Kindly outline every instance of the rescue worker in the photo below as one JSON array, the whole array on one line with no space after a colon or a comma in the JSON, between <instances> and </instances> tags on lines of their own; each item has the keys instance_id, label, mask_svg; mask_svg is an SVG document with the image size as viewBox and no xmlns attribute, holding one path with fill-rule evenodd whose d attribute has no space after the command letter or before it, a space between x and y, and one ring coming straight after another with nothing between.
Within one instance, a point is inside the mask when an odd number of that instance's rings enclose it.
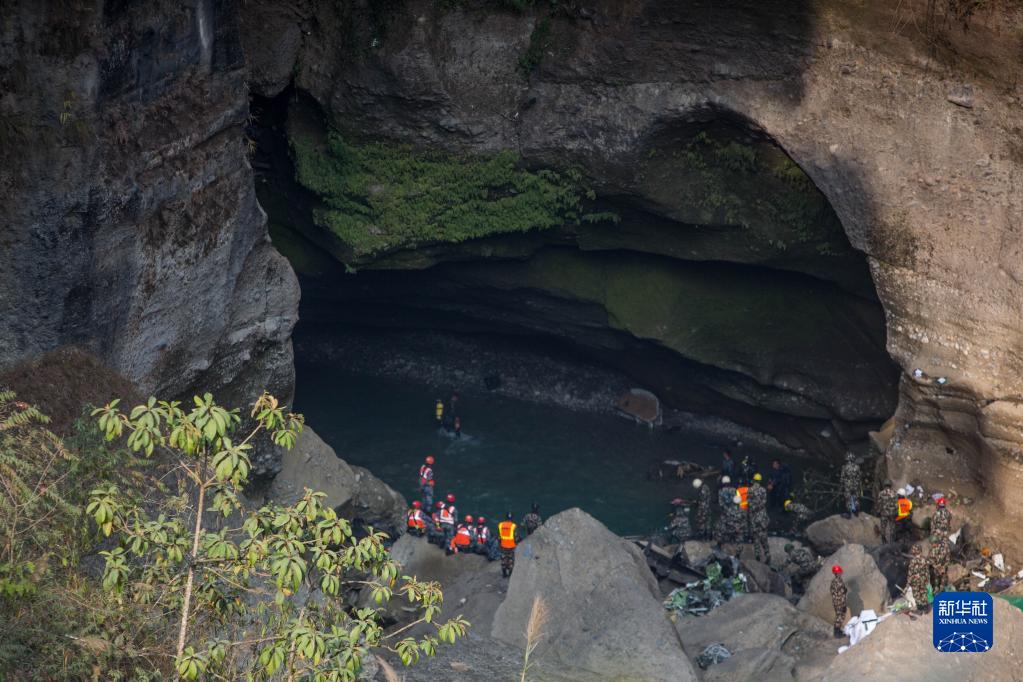
<instances>
[{"instance_id":1,"label":"rescue worker","mask_svg":"<svg viewBox=\"0 0 1023 682\"><path fill-rule=\"evenodd\" d=\"M412 508L407 511L407 529L409 533L418 537L422 537L426 531L426 520L422 508L422 503L417 500L412 502Z\"/></svg>"},{"instance_id":2,"label":"rescue worker","mask_svg":"<svg viewBox=\"0 0 1023 682\"><path fill-rule=\"evenodd\" d=\"M936 502L937 507L931 521L931 529L933 533L947 539L951 532L951 514L947 508L946 503L946 499L942 495Z\"/></svg>"},{"instance_id":3,"label":"rescue worker","mask_svg":"<svg viewBox=\"0 0 1023 682\"><path fill-rule=\"evenodd\" d=\"M453 495L448 495L449 503L447 504L441 502L440 517L440 523L443 533L443 547L447 548L450 544L455 532L456 507L450 503L454 500Z\"/></svg>"},{"instance_id":4,"label":"rescue worker","mask_svg":"<svg viewBox=\"0 0 1023 682\"><path fill-rule=\"evenodd\" d=\"M846 463L842 468L840 474L840 485L844 499L845 509L844 517L848 518L859 513L859 502L862 484L862 477L860 467L856 462L856 457L852 452L848 452L845 459Z\"/></svg>"},{"instance_id":5,"label":"rescue worker","mask_svg":"<svg viewBox=\"0 0 1023 682\"><path fill-rule=\"evenodd\" d=\"M690 510L688 502L680 502L674 511L669 526L669 528L673 541L677 543L682 543L692 538L693 536L689 513Z\"/></svg>"},{"instance_id":6,"label":"rescue worker","mask_svg":"<svg viewBox=\"0 0 1023 682\"><path fill-rule=\"evenodd\" d=\"M475 531L476 537L476 544L475 549L476 553L487 556L491 562L495 559L494 552L495 544L485 518L481 516L476 519L476 527Z\"/></svg>"},{"instance_id":7,"label":"rescue worker","mask_svg":"<svg viewBox=\"0 0 1023 682\"><path fill-rule=\"evenodd\" d=\"M444 501L437 501L434 510L431 515L431 522L427 529L427 533L428 541L439 546L443 547L445 534L443 525L441 523L441 515L444 509Z\"/></svg>"},{"instance_id":8,"label":"rescue worker","mask_svg":"<svg viewBox=\"0 0 1023 682\"><path fill-rule=\"evenodd\" d=\"M692 486L696 489L697 493L696 526L696 536L700 539L709 540L712 536L712 493L709 486L705 485L701 479L698 478L693 480Z\"/></svg>"},{"instance_id":9,"label":"rescue worker","mask_svg":"<svg viewBox=\"0 0 1023 682\"><path fill-rule=\"evenodd\" d=\"M740 543L746 541L746 535L748 524L746 511L742 509L742 499L737 490L731 501L733 503L727 508L726 515L729 536L733 538L732 542Z\"/></svg>"},{"instance_id":10,"label":"rescue worker","mask_svg":"<svg viewBox=\"0 0 1023 682\"><path fill-rule=\"evenodd\" d=\"M448 493L446 496L446 502L453 517L453 518L457 519L457 509L454 504L456 499L454 494Z\"/></svg>"},{"instance_id":11,"label":"rescue worker","mask_svg":"<svg viewBox=\"0 0 1023 682\"><path fill-rule=\"evenodd\" d=\"M730 451L726 450L722 453L721 473L723 479L725 477L731 478L734 474L735 464Z\"/></svg>"},{"instance_id":12,"label":"rescue worker","mask_svg":"<svg viewBox=\"0 0 1023 682\"><path fill-rule=\"evenodd\" d=\"M515 557L515 550L517 543L517 534L518 528L513 519L512 513L510 511L506 513L506 519L498 524L498 533L501 552L501 564L503 577L510 577L514 567Z\"/></svg>"},{"instance_id":13,"label":"rescue worker","mask_svg":"<svg viewBox=\"0 0 1023 682\"><path fill-rule=\"evenodd\" d=\"M913 506L912 501L908 499L906 488L900 488L897 494L895 524L895 534L896 536L909 525L908 519L910 519Z\"/></svg>"},{"instance_id":14,"label":"rescue worker","mask_svg":"<svg viewBox=\"0 0 1023 682\"><path fill-rule=\"evenodd\" d=\"M762 554L764 563L770 564L770 550L768 538L769 520L767 509L767 491L761 483L762 477L760 473L754 473L753 482L748 491L749 515L749 531L751 540L753 544L755 557L759 562Z\"/></svg>"},{"instance_id":15,"label":"rescue worker","mask_svg":"<svg viewBox=\"0 0 1023 682\"><path fill-rule=\"evenodd\" d=\"M435 417L436 421L439 425L443 425L444 411L444 404L441 399L437 398L435 406Z\"/></svg>"},{"instance_id":16,"label":"rescue worker","mask_svg":"<svg viewBox=\"0 0 1023 682\"><path fill-rule=\"evenodd\" d=\"M842 577L843 570L841 566L836 564L832 566L833 577L830 586L830 590L833 606L835 612L834 631L834 637L843 637L843 630L847 608L847 588Z\"/></svg>"},{"instance_id":17,"label":"rescue worker","mask_svg":"<svg viewBox=\"0 0 1023 682\"><path fill-rule=\"evenodd\" d=\"M786 554L786 563L784 570L790 577L793 591L801 593L805 591L806 586L820 568L820 559L816 557L805 547L796 548L792 543L788 543L783 547Z\"/></svg>"},{"instance_id":18,"label":"rescue worker","mask_svg":"<svg viewBox=\"0 0 1023 682\"><path fill-rule=\"evenodd\" d=\"M931 581L934 591L939 592L946 587L948 580L948 571L951 560L951 547L946 535L931 535L929 558Z\"/></svg>"},{"instance_id":19,"label":"rescue worker","mask_svg":"<svg viewBox=\"0 0 1023 682\"><path fill-rule=\"evenodd\" d=\"M462 429L460 417L456 416L454 419L453 428L454 426L454 433L456 438L461 438L462 433Z\"/></svg>"},{"instance_id":20,"label":"rescue worker","mask_svg":"<svg viewBox=\"0 0 1023 682\"><path fill-rule=\"evenodd\" d=\"M539 513L539 505L534 501L531 506L531 511L523 517L522 524L526 531L527 536L530 535L538 529L542 523L542 519Z\"/></svg>"},{"instance_id":21,"label":"rescue worker","mask_svg":"<svg viewBox=\"0 0 1023 682\"><path fill-rule=\"evenodd\" d=\"M748 499L749 487L743 480L736 489L736 502L739 508L736 518L739 528L738 534L741 542L745 542L749 541L750 535L749 500Z\"/></svg>"},{"instance_id":22,"label":"rescue worker","mask_svg":"<svg viewBox=\"0 0 1023 682\"><path fill-rule=\"evenodd\" d=\"M747 455L743 457L740 463L739 474L739 481L740 486L747 486L751 481L755 470L755 466L750 457Z\"/></svg>"},{"instance_id":23,"label":"rescue worker","mask_svg":"<svg viewBox=\"0 0 1023 682\"><path fill-rule=\"evenodd\" d=\"M434 475L432 467L435 461L433 456L427 456L420 468L419 473L419 486L421 491L423 502L427 508L432 507L433 503Z\"/></svg>"},{"instance_id":24,"label":"rescue worker","mask_svg":"<svg viewBox=\"0 0 1023 682\"><path fill-rule=\"evenodd\" d=\"M720 516L718 521L717 534L716 540L719 545L723 543L735 541L731 519L731 508L735 506L733 499L736 494L736 489L732 486L730 477L726 475L721 477L721 486L718 492L718 502L720 510Z\"/></svg>"},{"instance_id":25,"label":"rescue worker","mask_svg":"<svg viewBox=\"0 0 1023 682\"><path fill-rule=\"evenodd\" d=\"M778 459L772 460L772 468L769 479L768 488L770 503L774 506L781 507L786 499L788 499L791 491L791 487L792 477L790 468Z\"/></svg>"},{"instance_id":26,"label":"rescue worker","mask_svg":"<svg viewBox=\"0 0 1023 682\"><path fill-rule=\"evenodd\" d=\"M898 498L890 480L884 480L882 489L879 491L875 507L875 512L880 521L881 534L883 544L893 543L895 534L895 522L898 512Z\"/></svg>"},{"instance_id":27,"label":"rescue worker","mask_svg":"<svg viewBox=\"0 0 1023 682\"><path fill-rule=\"evenodd\" d=\"M474 518L470 515L465 517L464 522L458 524L457 528L450 542L448 549L448 553L470 552L473 542L473 538L471 529Z\"/></svg>"},{"instance_id":28,"label":"rescue worker","mask_svg":"<svg viewBox=\"0 0 1023 682\"><path fill-rule=\"evenodd\" d=\"M799 536L803 534L805 524L812 516L811 510L803 504L794 502L790 499L784 502L784 510L793 515L792 535Z\"/></svg>"},{"instance_id":29,"label":"rescue worker","mask_svg":"<svg viewBox=\"0 0 1023 682\"><path fill-rule=\"evenodd\" d=\"M921 546L915 543L911 550L911 555L907 575L907 582L913 593L913 598L916 603L918 613L925 613L929 608L928 592L929 580L929 568L927 558L923 554Z\"/></svg>"}]
</instances>

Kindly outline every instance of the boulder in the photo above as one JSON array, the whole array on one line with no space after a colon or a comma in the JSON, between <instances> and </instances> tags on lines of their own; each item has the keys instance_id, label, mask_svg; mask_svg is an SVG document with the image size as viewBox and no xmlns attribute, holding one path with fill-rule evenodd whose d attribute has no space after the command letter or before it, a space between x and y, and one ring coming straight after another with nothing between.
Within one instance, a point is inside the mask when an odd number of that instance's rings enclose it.
<instances>
[{"instance_id":1,"label":"boulder","mask_svg":"<svg viewBox=\"0 0 1023 682\"><path fill-rule=\"evenodd\" d=\"M337 456L333 449L320 438L311 427L305 426L294 448L284 453L281 470L272 483L268 494L271 499L282 504L291 504L303 497L305 487L326 493L325 503L347 518L360 519L365 523L383 528L403 529L406 503L402 496L363 468L351 466Z\"/></svg>"},{"instance_id":2,"label":"boulder","mask_svg":"<svg viewBox=\"0 0 1023 682\"><path fill-rule=\"evenodd\" d=\"M704 682L746 682L750 680L761 682L790 682L794 679L795 661L791 656L774 649L757 648L740 651L720 663L709 666L703 676Z\"/></svg>"},{"instance_id":3,"label":"boulder","mask_svg":"<svg viewBox=\"0 0 1023 682\"><path fill-rule=\"evenodd\" d=\"M746 575L750 592L757 592L774 594L782 597L786 596L786 582L783 576L764 563L751 559L743 559L741 569Z\"/></svg>"},{"instance_id":4,"label":"boulder","mask_svg":"<svg viewBox=\"0 0 1023 682\"><path fill-rule=\"evenodd\" d=\"M1023 661L1018 644L1023 641L1023 613L1001 598L995 598L994 618L995 628L993 648L984 654L950 654L937 652L932 645L932 618L927 616L914 620L902 615L891 617L880 623L872 634L833 660L820 677L822 682L844 682L848 680L878 680L896 678L900 680L927 680L931 682L958 682L965 679L974 682L998 682L1023 679L1020 665Z\"/></svg>"},{"instance_id":5,"label":"boulder","mask_svg":"<svg viewBox=\"0 0 1023 682\"><path fill-rule=\"evenodd\" d=\"M810 524L807 528L807 536L810 542L820 554L825 555L835 552L842 544L857 544L868 548L877 546L881 544L880 523L876 517L863 513L847 519L840 515L833 515Z\"/></svg>"},{"instance_id":6,"label":"boulder","mask_svg":"<svg viewBox=\"0 0 1023 682\"><path fill-rule=\"evenodd\" d=\"M662 604L657 586L640 551L576 507L552 516L539 530L521 543L516 551L516 565L509 582L507 596L495 615L491 633L494 638L521 648L525 646L525 632L535 596L544 598L548 611L539 665L541 670L545 660L591 671L597 678L674 682L697 679Z\"/></svg>"},{"instance_id":7,"label":"boulder","mask_svg":"<svg viewBox=\"0 0 1023 682\"><path fill-rule=\"evenodd\" d=\"M811 580L798 604L799 609L816 616L830 623L835 619L830 593L830 585L832 578L832 566L838 563L843 569L843 578L848 590L847 604L852 614L857 614L864 608L873 609L879 613L886 607L889 597L887 578L880 571L874 559L859 544L846 544L824 560L822 567Z\"/></svg>"},{"instance_id":8,"label":"boulder","mask_svg":"<svg viewBox=\"0 0 1023 682\"><path fill-rule=\"evenodd\" d=\"M705 560L712 556L713 552L711 543L706 541L692 540L688 540L681 544L684 550L690 566L698 566Z\"/></svg>"}]
</instances>

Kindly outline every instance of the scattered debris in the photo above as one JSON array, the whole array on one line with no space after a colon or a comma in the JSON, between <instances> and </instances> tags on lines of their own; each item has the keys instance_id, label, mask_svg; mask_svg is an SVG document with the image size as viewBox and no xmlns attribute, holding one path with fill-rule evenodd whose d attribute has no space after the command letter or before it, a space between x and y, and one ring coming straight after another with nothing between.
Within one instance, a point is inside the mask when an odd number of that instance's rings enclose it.
<instances>
[{"instance_id":1,"label":"scattered debris","mask_svg":"<svg viewBox=\"0 0 1023 682\"><path fill-rule=\"evenodd\" d=\"M724 575L721 564L715 560L704 567L706 576L703 580L693 581L673 590L664 601L664 607L685 616L700 616L705 614L729 600L737 593L747 592L747 577L732 566L731 577Z\"/></svg>"},{"instance_id":2,"label":"scattered debris","mask_svg":"<svg viewBox=\"0 0 1023 682\"><path fill-rule=\"evenodd\" d=\"M723 643L717 643L708 646L697 656L696 661L701 670L705 670L711 665L717 664L731 657L732 653L725 647Z\"/></svg>"}]
</instances>

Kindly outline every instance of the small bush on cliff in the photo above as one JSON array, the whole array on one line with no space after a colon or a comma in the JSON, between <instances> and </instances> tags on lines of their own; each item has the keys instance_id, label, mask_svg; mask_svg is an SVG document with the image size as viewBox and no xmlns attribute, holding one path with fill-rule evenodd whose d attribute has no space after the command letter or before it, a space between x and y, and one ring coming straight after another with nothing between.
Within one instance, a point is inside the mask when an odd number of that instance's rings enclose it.
<instances>
[{"instance_id":1,"label":"small bush on cliff","mask_svg":"<svg viewBox=\"0 0 1023 682\"><path fill-rule=\"evenodd\" d=\"M515 153L507 150L490 156L456 155L444 152L417 150L410 146L381 142L354 144L337 131L329 131L324 145L313 134L293 132L292 141L298 181L324 199L325 208L318 211L315 219L349 247L356 258L430 243L457 242L498 234L521 232L614 217L607 214L587 214L583 208L584 197L593 195L585 191L579 171L523 170Z\"/></svg>"},{"instance_id":2,"label":"small bush on cliff","mask_svg":"<svg viewBox=\"0 0 1023 682\"><path fill-rule=\"evenodd\" d=\"M255 438L265 431L275 445L291 449L303 428L302 416L286 412L273 397L265 394L253 405L244 433L240 411L224 409L208 393L186 411L178 402L150 400L124 414L115 401L94 412L101 429L110 441L124 437L130 449L148 456L161 449L173 462L182 486L178 494L140 503L125 499L116 485L99 486L91 492L87 510L104 536L116 538L117 544L104 551L103 586L119 604L145 609L159 623L174 617L177 633L172 651L175 670L182 679L268 679L278 676L327 681L355 680L373 649L392 649L408 664L465 634L468 623L459 617L435 626L435 635L395 640L406 628L386 635L373 608L349 608L342 599L353 586L368 590L379 605L398 591L421 616L415 623L434 623L443 599L439 585L399 576L399 568L386 549L382 532L357 538L350 523L322 504L323 494L306 490L303 499L291 506L271 504L244 515L238 498L250 470L249 454Z\"/></svg>"}]
</instances>

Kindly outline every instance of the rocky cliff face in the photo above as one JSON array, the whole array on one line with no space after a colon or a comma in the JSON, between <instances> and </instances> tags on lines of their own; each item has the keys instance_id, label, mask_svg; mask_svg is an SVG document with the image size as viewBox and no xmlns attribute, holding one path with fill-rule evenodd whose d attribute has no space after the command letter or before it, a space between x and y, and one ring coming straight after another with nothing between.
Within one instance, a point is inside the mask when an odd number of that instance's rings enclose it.
<instances>
[{"instance_id":1,"label":"rocky cliff face","mask_svg":"<svg viewBox=\"0 0 1023 682\"><path fill-rule=\"evenodd\" d=\"M0 237L0 367L69 343L85 347L149 391L169 397L200 387L227 401L245 402L265 388L288 397L294 388L290 333L297 316L298 286L291 268L269 243L263 214L255 198L244 133L248 107L245 63L239 37L237 4L229 0L118 2L6 2L0 27L0 198L5 226Z\"/></svg>"},{"instance_id":2,"label":"rocky cliff face","mask_svg":"<svg viewBox=\"0 0 1023 682\"><path fill-rule=\"evenodd\" d=\"M731 3L648 1L568 3L569 10L550 14L543 3L524 15L483 3L382 2L363 6L297 0L286 6L258 1L248 7L246 38L258 91L271 96L290 83L313 95L336 124L353 131L455 150L485 151L512 148L535 166L581 165L602 196L629 196L634 203L663 217L692 216L691 200L662 181L652 149L683 127L729 119L772 139L805 171L832 205L854 248L865 253L888 321L887 350L903 369L897 432L887 453L895 478L965 486L975 473L1001 504L998 510L1021 518L1023 509L1009 502L1009 490L1023 482L1020 330L1023 325L1023 249L1016 218L1023 207L1021 132L1023 128L1023 31L1019 3L906 2L891 4L832 2L736 2ZM273 47L263 38L267 33L287 38Z\"/></svg>"}]
</instances>

